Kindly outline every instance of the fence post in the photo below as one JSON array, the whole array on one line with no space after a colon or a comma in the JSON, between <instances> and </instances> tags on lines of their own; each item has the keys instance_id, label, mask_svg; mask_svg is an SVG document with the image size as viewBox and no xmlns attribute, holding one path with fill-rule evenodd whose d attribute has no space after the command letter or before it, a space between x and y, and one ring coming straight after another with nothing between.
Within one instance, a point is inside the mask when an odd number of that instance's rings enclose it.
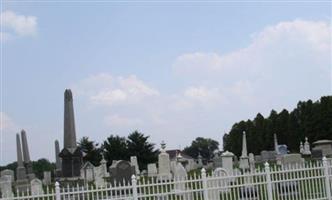
<instances>
[{"instance_id":1,"label":"fence post","mask_svg":"<svg viewBox=\"0 0 332 200\"><path fill-rule=\"evenodd\" d=\"M138 200L137 185L137 180L135 175L132 175L131 180L132 178L132 184L133 196L133 200Z\"/></svg>"},{"instance_id":2,"label":"fence post","mask_svg":"<svg viewBox=\"0 0 332 200\"><path fill-rule=\"evenodd\" d=\"M325 156L323 158L323 165L324 169L325 181L326 191L327 199L330 200L331 200L331 188L330 181L329 168L327 160Z\"/></svg>"},{"instance_id":3,"label":"fence post","mask_svg":"<svg viewBox=\"0 0 332 200\"><path fill-rule=\"evenodd\" d=\"M201 173L202 177L202 181L203 191L204 200L208 200L209 199L208 194L207 183L207 179L206 170L203 168L202 167Z\"/></svg>"},{"instance_id":4,"label":"fence post","mask_svg":"<svg viewBox=\"0 0 332 200\"><path fill-rule=\"evenodd\" d=\"M266 176L267 186L267 190L268 200L273 200L272 191L272 183L271 178L270 167L268 162L267 162L264 164L265 168Z\"/></svg>"},{"instance_id":5,"label":"fence post","mask_svg":"<svg viewBox=\"0 0 332 200\"><path fill-rule=\"evenodd\" d=\"M61 200L60 190L60 186L59 182L56 181L55 184L55 200Z\"/></svg>"}]
</instances>

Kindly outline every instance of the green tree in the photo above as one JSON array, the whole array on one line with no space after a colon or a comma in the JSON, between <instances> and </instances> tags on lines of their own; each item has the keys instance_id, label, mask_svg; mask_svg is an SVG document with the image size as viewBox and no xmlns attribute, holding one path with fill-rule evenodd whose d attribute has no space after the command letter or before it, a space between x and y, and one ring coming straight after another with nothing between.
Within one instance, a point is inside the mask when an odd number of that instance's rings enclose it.
<instances>
[{"instance_id":1,"label":"green tree","mask_svg":"<svg viewBox=\"0 0 332 200\"><path fill-rule=\"evenodd\" d=\"M55 169L55 164L50 162L48 162L50 161L44 158L43 158L36 161L32 161L32 165L33 171L38 178L41 179L43 178L43 172L46 171L51 171L51 173L53 173Z\"/></svg>"},{"instance_id":2,"label":"green tree","mask_svg":"<svg viewBox=\"0 0 332 200\"><path fill-rule=\"evenodd\" d=\"M157 160L158 151L154 150L154 144L148 141L149 137L150 136L144 136L144 134L137 131L135 131L129 135L127 141L128 152L129 156L137 156L138 162L140 169L146 169L147 164L150 163L156 162Z\"/></svg>"},{"instance_id":3,"label":"green tree","mask_svg":"<svg viewBox=\"0 0 332 200\"><path fill-rule=\"evenodd\" d=\"M84 152L84 154L83 161L85 162L89 161L90 162L94 165L97 166L99 165L102 158L101 151L102 153L101 147L100 149L99 144L94 141L89 140L89 138L87 137L82 137L78 143L79 148Z\"/></svg>"},{"instance_id":4,"label":"green tree","mask_svg":"<svg viewBox=\"0 0 332 200\"><path fill-rule=\"evenodd\" d=\"M199 154L204 158L207 159L211 159L213 156L213 152L218 149L219 144L218 142L214 140L209 138L197 137L191 144L190 146L184 148L184 152L189 155L193 157L193 158L197 158Z\"/></svg>"},{"instance_id":5,"label":"green tree","mask_svg":"<svg viewBox=\"0 0 332 200\"><path fill-rule=\"evenodd\" d=\"M107 161L107 165L111 165L112 161L115 160L128 160L129 158L128 150L127 146L127 142L125 137L110 135L104 142L102 147L104 152L104 156Z\"/></svg>"}]
</instances>

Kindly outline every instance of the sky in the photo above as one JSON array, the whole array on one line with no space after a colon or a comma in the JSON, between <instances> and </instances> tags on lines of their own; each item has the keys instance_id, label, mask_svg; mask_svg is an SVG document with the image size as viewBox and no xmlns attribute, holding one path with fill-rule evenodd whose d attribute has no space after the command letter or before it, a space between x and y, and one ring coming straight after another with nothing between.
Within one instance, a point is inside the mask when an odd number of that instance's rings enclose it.
<instances>
[{"instance_id":1,"label":"sky","mask_svg":"<svg viewBox=\"0 0 332 200\"><path fill-rule=\"evenodd\" d=\"M16 149L15 134L26 129L31 159L46 158L54 162L54 142L57 138L63 148L63 97L66 87L73 91L77 140L85 135L100 144L111 134L126 136L135 130L150 136L150 140L158 148L163 139L166 143L168 149L183 148L188 145L197 137L207 137L218 141L222 150L222 138L224 133L229 131L234 123L242 120L253 119L258 112L267 117L271 110L294 109L298 101L317 100L322 96L331 94L331 1L311 2L236 2L162 1L156 2L142 1L56 2L31 2L4 0L1 9L1 36L2 56L1 63L2 91L0 166L16 160Z\"/></svg>"}]
</instances>

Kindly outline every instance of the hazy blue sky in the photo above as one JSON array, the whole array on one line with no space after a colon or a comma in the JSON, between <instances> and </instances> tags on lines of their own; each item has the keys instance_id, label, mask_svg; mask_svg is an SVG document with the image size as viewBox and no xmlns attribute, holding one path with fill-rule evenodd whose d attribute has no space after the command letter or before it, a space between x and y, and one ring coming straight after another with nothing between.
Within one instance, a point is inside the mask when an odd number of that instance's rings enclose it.
<instances>
[{"instance_id":1,"label":"hazy blue sky","mask_svg":"<svg viewBox=\"0 0 332 200\"><path fill-rule=\"evenodd\" d=\"M223 132L228 132L234 123L241 120L252 119L259 111L266 117L272 108L279 111L283 108L293 109L299 100L318 99L321 95L331 95L331 3L239 3L197 3L193 2L169 3L162 2L90 3L16 3L9 0L4 2L1 13L2 20L1 41L3 48L2 71L3 83L2 92L3 108L2 113L1 164L16 160L15 134L22 129L26 129L32 160L44 157L54 161L54 140L59 138L62 149L63 129L63 93L66 87L73 89L77 137L87 136L96 141L101 142L112 133L126 136L135 129L151 136L151 140L159 146L160 140L165 140L169 149L187 146L197 136L210 137L222 143Z\"/></svg>"}]
</instances>

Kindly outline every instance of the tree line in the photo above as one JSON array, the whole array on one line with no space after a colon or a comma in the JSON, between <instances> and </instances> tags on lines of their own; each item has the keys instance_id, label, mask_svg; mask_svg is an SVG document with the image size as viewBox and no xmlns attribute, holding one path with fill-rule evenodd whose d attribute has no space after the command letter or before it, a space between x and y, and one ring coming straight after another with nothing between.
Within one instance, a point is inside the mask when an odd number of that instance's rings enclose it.
<instances>
[{"instance_id":1,"label":"tree line","mask_svg":"<svg viewBox=\"0 0 332 200\"><path fill-rule=\"evenodd\" d=\"M273 150L274 145L273 140L273 134L276 132L279 144L286 144L291 152L299 152L300 141L304 141L304 137L308 137L310 143L311 143L317 140L326 139L332 139L332 96L324 96L314 103L312 100L298 102L297 107L290 112L285 109L278 113L274 110L271 111L269 116L265 118L262 114L258 113L253 120L241 121L234 124L229 132L223 136L223 144L224 150L232 151L235 155L240 156L242 148L242 132L246 130L248 152L251 152L258 155L262 150Z\"/></svg>"}]
</instances>

